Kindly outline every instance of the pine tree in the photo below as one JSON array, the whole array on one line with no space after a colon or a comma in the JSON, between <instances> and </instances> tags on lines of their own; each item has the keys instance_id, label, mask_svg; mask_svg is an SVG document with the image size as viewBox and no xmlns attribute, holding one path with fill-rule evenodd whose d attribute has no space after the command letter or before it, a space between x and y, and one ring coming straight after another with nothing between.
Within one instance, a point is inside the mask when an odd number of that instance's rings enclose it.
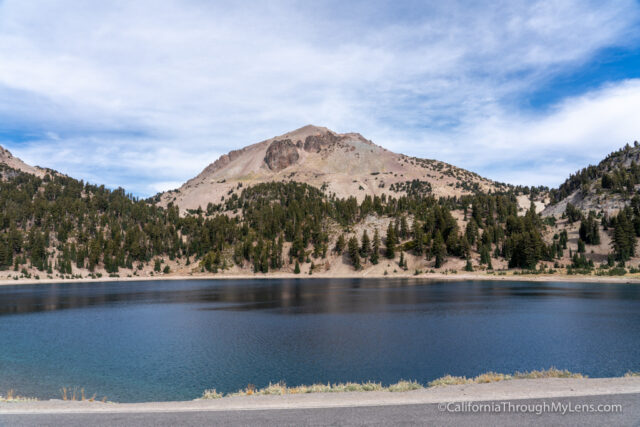
<instances>
[{"instance_id":1,"label":"pine tree","mask_svg":"<svg viewBox=\"0 0 640 427\"><path fill-rule=\"evenodd\" d=\"M616 257L620 261L626 261L635 255L636 236L633 225L629 218L630 213L628 208L620 211L613 221L614 225L613 241L612 243Z\"/></svg>"},{"instance_id":2,"label":"pine tree","mask_svg":"<svg viewBox=\"0 0 640 427\"><path fill-rule=\"evenodd\" d=\"M336 241L335 250L338 255L341 255L344 251L346 244L345 238L343 234L341 234Z\"/></svg>"},{"instance_id":3,"label":"pine tree","mask_svg":"<svg viewBox=\"0 0 640 427\"><path fill-rule=\"evenodd\" d=\"M400 230L400 234L402 238L402 239L406 239L408 236L408 225L407 221L406 216L403 215L401 218Z\"/></svg>"},{"instance_id":4,"label":"pine tree","mask_svg":"<svg viewBox=\"0 0 640 427\"><path fill-rule=\"evenodd\" d=\"M591 211L586 219L582 219L579 231L579 235L581 240L585 243L591 245L596 245L600 244L600 239L599 228L598 223L595 216L595 212Z\"/></svg>"},{"instance_id":5,"label":"pine tree","mask_svg":"<svg viewBox=\"0 0 640 427\"><path fill-rule=\"evenodd\" d=\"M474 271L473 270L473 267L470 259L467 259L465 267L465 271L470 272Z\"/></svg>"},{"instance_id":6,"label":"pine tree","mask_svg":"<svg viewBox=\"0 0 640 427\"><path fill-rule=\"evenodd\" d=\"M483 264L489 264L490 262L490 251L487 245L483 245L480 250L480 263Z\"/></svg>"},{"instance_id":7,"label":"pine tree","mask_svg":"<svg viewBox=\"0 0 640 427\"><path fill-rule=\"evenodd\" d=\"M476 241L476 239L478 235L478 226L475 220L476 219L471 218L468 222L466 226L465 235L470 245L474 245Z\"/></svg>"},{"instance_id":8,"label":"pine tree","mask_svg":"<svg viewBox=\"0 0 640 427\"><path fill-rule=\"evenodd\" d=\"M562 248L563 249L567 249L568 238L568 234L566 230L562 230L559 237L559 242Z\"/></svg>"},{"instance_id":9,"label":"pine tree","mask_svg":"<svg viewBox=\"0 0 640 427\"><path fill-rule=\"evenodd\" d=\"M295 261L294 274L300 274L300 266L298 260Z\"/></svg>"},{"instance_id":10,"label":"pine tree","mask_svg":"<svg viewBox=\"0 0 640 427\"><path fill-rule=\"evenodd\" d=\"M448 253L453 255L460 256L461 253L460 248L457 231L456 233L455 230L450 232L446 240L446 249Z\"/></svg>"},{"instance_id":11,"label":"pine tree","mask_svg":"<svg viewBox=\"0 0 640 427\"><path fill-rule=\"evenodd\" d=\"M435 268L440 268L443 264L445 259L446 253L444 242L442 235L438 229L435 235L432 246L431 253L434 258L435 256Z\"/></svg>"},{"instance_id":12,"label":"pine tree","mask_svg":"<svg viewBox=\"0 0 640 427\"><path fill-rule=\"evenodd\" d=\"M389 224L385 241L386 249L386 257L389 259L395 259L395 248L397 241L395 230L393 223L390 222Z\"/></svg>"},{"instance_id":13,"label":"pine tree","mask_svg":"<svg viewBox=\"0 0 640 427\"><path fill-rule=\"evenodd\" d=\"M370 260L371 260L372 264L376 265L379 262L380 240L378 229L376 227L374 234L372 249Z\"/></svg>"},{"instance_id":14,"label":"pine tree","mask_svg":"<svg viewBox=\"0 0 640 427\"><path fill-rule=\"evenodd\" d=\"M572 224L576 221L581 219L582 217L582 212L578 209L572 204L571 203L567 203L565 211L566 217L568 218L568 222Z\"/></svg>"},{"instance_id":15,"label":"pine tree","mask_svg":"<svg viewBox=\"0 0 640 427\"><path fill-rule=\"evenodd\" d=\"M371 243L370 239L366 230L364 230L362 235L360 253L361 257L366 260L370 256L371 252Z\"/></svg>"},{"instance_id":16,"label":"pine tree","mask_svg":"<svg viewBox=\"0 0 640 427\"><path fill-rule=\"evenodd\" d=\"M303 262L305 255L305 250L306 246L304 243L304 239L302 233L297 233L290 250L290 255L295 258L297 258L299 262Z\"/></svg>"},{"instance_id":17,"label":"pine tree","mask_svg":"<svg viewBox=\"0 0 640 427\"><path fill-rule=\"evenodd\" d=\"M460 241L460 256L467 259L471 256L471 246L468 241L465 235L463 235Z\"/></svg>"},{"instance_id":18,"label":"pine tree","mask_svg":"<svg viewBox=\"0 0 640 427\"><path fill-rule=\"evenodd\" d=\"M421 225L418 220L414 220L413 225L414 250L415 254L419 256L423 254L424 250L424 232Z\"/></svg>"},{"instance_id":19,"label":"pine tree","mask_svg":"<svg viewBox=\"0 0 640 427\"><path fill-rule=\"evenodd\" d=\"M353 235L348 242L348 249L349 257L355 270L359 270L361 267L359 251L359 246L357 238Z\"/></svg>"}]
</instances>

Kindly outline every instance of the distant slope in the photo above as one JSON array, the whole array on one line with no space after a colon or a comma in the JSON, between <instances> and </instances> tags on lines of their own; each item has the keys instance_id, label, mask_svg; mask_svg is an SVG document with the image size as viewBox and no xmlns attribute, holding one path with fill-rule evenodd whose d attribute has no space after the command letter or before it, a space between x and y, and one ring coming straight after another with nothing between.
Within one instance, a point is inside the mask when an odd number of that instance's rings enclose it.
<instances>
[{"instance_id":1,"label":"distant slope","mask_svg":"<svg viewBox=\"0 0 640 427\"><path fill-rule=\"evenodd\" d=\"M47 170L39 167L30 166L18 158L13 156L11 152L0 146L0 165L4 165L12 169L21 171L27 173L42 177L47 174Z\"/></svg>"},{"instance_id":2,"label":"distant slope","mask_svg":"<svg viewBox=\"0 0 640 427\"><path fill-rule=\"evenodd\" d=\"M164 207L171 201L183 210L188 209L206 208L208 203L219 203L233 193L239 194L242 187L259 183L272 181L279 182L297 181L312 185L340 198L354 196L360 201L367 195L385 195L397 197L410 191L429 192L437 197L469 194L475 191L505 191L508 186L485 179L476 174L440 161L415 158L391 152L355 133L340 134L323 127L309 125L293 131L225 154L208 166L196 177L188 181L178 189L159 194L153 199Z\"/></svg>"},{"instance_id":3,"label":"distant slope","mask_svg":"<svg viewBox=\"0 0 640 427\"><path fill-rule=\"evenodd\" d=\"M610 154L596 166L591 165L570 176L559 188L551 191L551 204L542 212L543 216L559 216L565 212L567 204L570 203L586 213L591 210L611 215L630 204L632 197L639 193L640 185L640 146L637 141L632 145L628 144L621 149Z\"/></svg>"}]
</instances>

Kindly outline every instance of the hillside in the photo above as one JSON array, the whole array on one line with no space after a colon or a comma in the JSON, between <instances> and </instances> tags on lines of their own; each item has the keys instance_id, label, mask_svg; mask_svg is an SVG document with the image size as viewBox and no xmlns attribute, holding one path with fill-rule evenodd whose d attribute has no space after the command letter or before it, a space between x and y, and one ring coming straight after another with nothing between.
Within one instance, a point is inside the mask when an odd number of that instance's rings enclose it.
<instances>
[{"instance_id":1,"label":"hillside","mask_svg":"<svg viewBox=\"0 0 640 427\"><path fill-rule=\"evenodd\" d=\"M0 147L0 164L11 169L31 174L41 177L43 177L48 171L42 168L31 166L25 163L20 159L13 156L11 152L1 146Z\"/></svg>"},{"instance_id":2,"label":"hillside","mask_svg":"<svg viewBox=\"0 0 640 427\"><path fill-rule=\"evenodd\" d=\"M438 199L418 191L396 197L365 196L360 203L354 198L338 198L305 183L291 182L272 182L243 187L239 193L208 211L179 215L177 206L162 208L131 197L122 189L112 190L82 182L56 173L32 174L3 165L0 187L0 270L5 280L119 277L138 277L164 275L301 273L331 276L418 274L429 269L434 271L458 270L467 264L470 268L531 267L550 252L540 237L540 223L531 212L526 216L518 216L518 205L515 194L489 195L480 193L459 198ZM530 255L524 254L529 244L536 248Z\"/></svg>"},{"instance_id":3,"label":"hillside","mask_svg":"<svg viewBox=\"0 0 640 427\"><path fill-rule=\"evenodd\" d=\"M637 194L640 187L640 146L637 141L632 145L628 144L621 149L610 154L596 166L590 165L572 175L557 189L550 191L551 204L542 212L543 216L560 216L565 212L567 204L571 204L583 212L587 213L592 210L598 213L610 215L614 214L631 203L632 197Z\"/></svg>"},{"instance_id":4,"label":"hillside","mask_svg":"<svg viewBox=\"0 0 640 427\"><path fill-rule=\"evenodd\" d=\"M296 134L306 136L300 147L289 138L260 143L212 164L198 179L205 179L199 187L192 180L171 197L210 194L185 191L206 186L223 172L235 171L234 191L216 203L209 201L205 210L182 209L166 200L167 206L133 198L122 189L113 190L79 181L52 171L28 166L4 151L0 183L0 279L41 279L168 276L296 274L338 276L424 275L428 273L522 274L561 272L604 275L638 273L637 239L640 235L640 197L635 196L639 173L635 161L638 147L627 147L611 155L597 167L589 167L550 194L558 208L564 202L564 209L556 216L541 216L537 211L547 194L545 189L507 187L505 192L497 192L495 184L450 166L441 174L454 180L443 186L436 180L426 183L418 179L396 191L341 198L326 185L320 187L297 181L297 174L280 181L266 178L291 174L313 159L321 168L336 160L337 153L357 153L356 144L382 154L384 150L353 134L342 135L307 127ZM578 181L586 193L582 200L617 200L625 208L616 213L584 212L565 201L565 194L573 195ZM405 171L364 175L376 160L371 156L363 166L345 156L360 177L402 179L413 176ZM412 165L410 158L386 152L390 160L379 160L380 167ZM250 164L237 159L253 160L266 182L246 181L246 171L253 170ZM467 189L461 175L477 183L477 188ZM304 147L307 142L321 147L306 153ZM406 167L412 174L418 168Z\"/></svg>"},{"instance_id":5,"label":"hillside","mask_svg":"<svg viewBox=\"0 0 640 427\"><path fill-rule=\"evenodd\" d=\"M218 204L233 194L239 195L242 188L264 182L304 182L339 198L354 196L361 202L365 196L389 196L396 197L415 192L441 197L458 196L475 192L506 191L509 186L485 179L476 174L439 161L415 158L391 152L355 133L338 134L326 128L309 125L293 131L225 154L208 166L196 177L188 181L178 189L159 194L154 199L161 207L172 203L178 205L182 211L189 209L206 208L209 203Z\"/></svg>"}]
</instances>

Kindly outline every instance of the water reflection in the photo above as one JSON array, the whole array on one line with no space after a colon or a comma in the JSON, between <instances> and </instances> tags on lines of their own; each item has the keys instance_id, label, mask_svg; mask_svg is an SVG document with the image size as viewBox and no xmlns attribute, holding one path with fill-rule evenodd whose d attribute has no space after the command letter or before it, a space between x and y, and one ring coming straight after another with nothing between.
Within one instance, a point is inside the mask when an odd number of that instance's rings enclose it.
<instances>
[{"instance_id":1,"label":"water reflection","mask_svg":"<svg viewBox=\"0 0 640 427\"><path fill-rule=\"evenodd\" d=\"M567 298L594 299L640 299L639 286L533 282L493 282L489 281L445 282L410 279L293 279L289 280L221 280L155 281L123 282L99 282L41 285L24 285L0 287L0 315L40 312L118 304L151 304L196 303L199 310L268 310L284 314L323 313L359 313L402 310L407 309L413 311L418 307L431 305L436 309L459 309L471 308L476 304L499 304L501 300L512 298L531 299Z\"/></svg>"}]
</instances>

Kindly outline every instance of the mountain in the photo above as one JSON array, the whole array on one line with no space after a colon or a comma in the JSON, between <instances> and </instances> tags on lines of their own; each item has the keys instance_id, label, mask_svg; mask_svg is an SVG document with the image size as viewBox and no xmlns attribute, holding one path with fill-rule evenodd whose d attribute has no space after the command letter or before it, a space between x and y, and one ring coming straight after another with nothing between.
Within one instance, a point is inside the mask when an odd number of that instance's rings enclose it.
<instances>
[{"instance_id":1,"label":"mountain","mask_svg":"<svg viewBox=\"0 0 640 427\"><path fill-rule=\"evenodd\" d=\"M0 165L3 165L15 170L35 175L41 177L43 177L48 171L45 169L38 167L31 166L25 163L20 159L13 156L11 152L0 146Z\"/></svg>"},{"instance_id":2,"label":"mountain","mask_svg":"<svg viewBox=\"0 0 640 427\"><path fill-rule=\"evenodd\" d=\"M339 134L324 128L309 126L224 155L179 189L158 195L152 203L132 197L121 189L113 190L80 181L50 170L29 166L3 149L0 154L0 280L123 277L223 274L240 276L260 274L323 275L330 277L357 276L420 276L429 273L454 274L462 270L479 274L554 273L601 275L640 274L637 240L640 235L640 148L637 143L611 154L599 164L582 169L557 189L506 186L436 160L423 160L392 153L355 134ZM552 199L543 219L537 212L547 199Z\"/></svg>"},{"instance_id":3,"label":"mountain","mask_svg":"<svg viewBox=\"0 0 640 427\"><path fill-rule=\"evenodd\" d=\"M551 190L550 194L551 202L542 213L543 216L561 216L570 204L585 213L592 211L609 215L615 214L621 209L630 205L633 196L638 194L640 187L640 145L637 141L632 145L628 144L619 150L610 154L596 166L590 165L572 175L557 189Z\"/></svg>"},{"instance_id":4,"label":"mountain","mask_svg":"<svg viewBox=\"0 0 640 427\"><path fill-rule=\"evenodd\" d=\"M361 202L366 195L375 196L387 195L396 197L411 192L429 193L436 197L458 196L475 192L504 191L509 190L507 185L491 181L471 172L436 160L422 159L392 152L377 145L357 133L337 133L324 127L308 125L301 128L225 154L205 168L199 175L183 184L179 189L158 194L154 199L163 207L172 202L182 210L204 208L210 203L217 204L233 194L239 195L243 187L266 182L304 182L339 198L354 196Z\"/></svg>"}]
</instances>

